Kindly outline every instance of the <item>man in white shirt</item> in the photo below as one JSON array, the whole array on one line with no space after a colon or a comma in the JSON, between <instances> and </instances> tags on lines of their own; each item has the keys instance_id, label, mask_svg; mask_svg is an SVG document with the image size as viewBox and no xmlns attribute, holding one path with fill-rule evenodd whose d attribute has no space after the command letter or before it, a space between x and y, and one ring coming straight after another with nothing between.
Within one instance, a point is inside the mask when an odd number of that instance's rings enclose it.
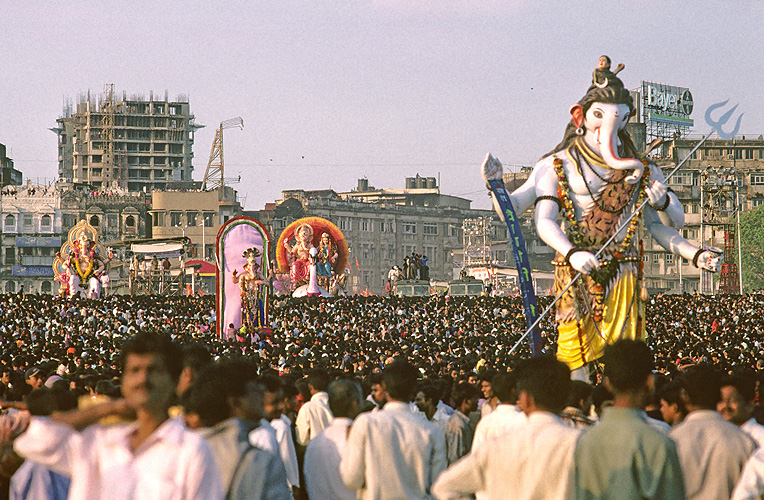
<instances>
[{"instance_id":1,"label":"man in white shirt","mask_svg":"<svg viewBox=\"0 0 764 500\"><path fill-rule=\"evenodd\" d=\"M433 482L446 466L444 433L430 423L411 412L409 405L416 389L418 369L403 361L397 361L387 366L383 374L383 383L389 400L380 411L363 414L357 417L352 427L346 449L341 461L340 471L344 484L352 490L359 490L358 498L365 500L407 499L422 500L431 498L430 489Z\"/></svg>"},{"instance_id":2,"label":"man in white shirt","mask_svg":"<svg viewBox=\"0 0 764 500\"><path fill-rule=\"evenodd\" d=\"M570 372L566 365L551 357L538 357L524 361L517 369L519 397L518 404L529 420L522 431L514 434L512 439L495 439L451 466L439 478L433 486L433 495L440 500L460 499L481 491L481 498L492 499L565 499L571 496L574 449L581 430L567 426L557 415L565 405L570 384Z\"/></svg>"},{"instance_id":3,"label":"man in white shirt","mask_svg":"<svg viewBox=\"0 0 764 500\"><path fill-rule=\"evenodd\" d=\"M764 448L764 427L757 422L753 416L755 407L755 391L756 381L754 377L742 373L728 376L723 379L721 390L721 399L717 406L717 410L725 420L736 425L753 439L756 443L758 448Z\"/></svg>"},{"instance_id":4,"label":"man in white shirt","mask_svg":"<svg viewBox=\"0 0 764 500\"><path fill-rule=\"evenodd\" d=\"M298 413L296 420L296 436L299 443L306 447L310 440L316 436L326 427L331 423L333 417L328 406L328 396L326 392L329 382L329 377L326 371L317 369L312 371L308 378L308 386L311 396L310 400L303 404Z\"/></svg>"},{"instance_id":5,"label":"man in white shirt","mask_svg":"<svg viewBox=\"0 0 764 500\"><path fill-rule=\"evenodd\" d=\"M123 391L124 399L49 417L34 417L25 433L15 441L14 447L20 455L71 478L69 500L157 500L171 498L180 500L223 499L223 491L220 477L209 448L201 437L185 428L180 420L168 418L168 412L182 368L182 357L179 347L165 335L137 334L122 345ZM134 412L137 418L133 424L107 426L91 424L106 416L127 414Z\"/></svg>"},{"instance_id":6,"label":"man in white shirt","mask_svg":"<svg viewBox=\"0 0 764 500\"><path fill-rule=\"evenodd\" d=\"M361 387L357 382L349 380L338 380L330 384L328 391L330 409L335 417L331 424L309 443L306 451L304 463L304 473L307 493L310 500L356 500L356 492L343 484L339 469L341 458L345 451L348 436L353 420L358 414L363 402Z\"/></svg>"},{"instance_id":7,"label":"man in white shirt","mask_svg":"<svg viewBox=\"0 0 764 500\"><path fill-rule=\"evenodd\" d=\"M426 384L419 389L416 395L415 402L416 406L425 416L428 420L443 430L444 430L450 415L441 405L440 396L440 390L435 384Z\"/></svg>"},{"instance_id":8,"label":"man in white shirt","mask_svg":"<svg viewBox=\"0 0 764 500\"><path fill-rule=\"evenodd\" d=\"M500 402L490 414L481 418L477 425L472 445L472 451L476 451L488 440L502 436L527 424L527 416L513 403L517 401L516 388L516 380L513 373L500 373L492 378L492 392L498 397Z\"/></svg>"},{"instance_id":9,"label":"man in white shirt","mask_svg":"<svg viewBox=\"0 0 764 500\"><path fill-rule=\"evenodd\" d=\"M681 377L684 392L682 398L688 413L683 422L672 429L670 436L676 443L679 458L685 481L687 499L729 498L746 462L755 449L755 442L746 434L736 426L724 420L719 413L715 411L721 396L721 376L711 365L701 364L688 368Z\"/></svg>"},{"instance_id":10,"label":"man in white shirt","mask_svg":"<svg viewBox=\"0 0 764 500\"><path fill-rule=\"evenodd\" d=\"M283 461L287 477L287 482L295 497L299 498L300 479L296 451L291 430L291 421L284 413L284 391L278 377L273 375L266 375L261 378L265 388L264 405L263 409L266 418L270 421L270 426L274 429L278 449L277 451Z\"/></svg>"}]
</instances>

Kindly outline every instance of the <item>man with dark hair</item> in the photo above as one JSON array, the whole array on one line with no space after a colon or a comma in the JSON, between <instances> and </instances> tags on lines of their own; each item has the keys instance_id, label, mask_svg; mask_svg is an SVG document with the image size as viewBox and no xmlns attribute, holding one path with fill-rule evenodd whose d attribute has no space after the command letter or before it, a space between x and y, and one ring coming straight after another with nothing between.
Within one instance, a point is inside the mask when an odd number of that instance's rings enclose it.
<instances>
[{"instance_id":1,"label":"man with dark hair","mask_svg":"<svg viewBox=\"0 0 764 500\"><path fill-rule=\"evenodd\" d=\"M512 373L499 373L492 378L492 390L501 403L488 415L481 418L476 428L471 451L476 451L487 441L504 435L527 423L527 418L515 404L517 400L516 385L516 376Z\"/></svg>"},{"instance_id":2,"label":"man with dark hair","mask_svg":"<svg viewBox=\"0 0 764 500\"><path fill-rule=\"evenodd\" d=\"M315 438L309 442L305 456L304 467L305 485L310 500L355 500L356 496L354 490L349 489L343 484L339 469L340 465L340 458L344 453L347 443L347 437L354 418L359 414L363 402L363 398L360 385L356 382L351 380L337 380L329 385L328 392L329 406L334 416L334 420Z\"/></svg>"},{"instance_id":3,"label":"man with dark hair","mask_svg":"<svg viewBox=\"0 0 764 500\"><path fill-rule=\"evenodd\" d=\"M477 410L477 403L480 393L475 386L466 382L462 382L456 386L452 396L456 405L456 409L454 413L447 422L445 428L447 459L449 465L468 453L471 448L474 431L471 425L469 415L473 412Z\"/></svg>"},{"instance_id":4,"label":"man with dark hair","mask_svg":"<svg viewBox=\"0 0 764 500\"><path fill-rule=\"evenodd\" d=\"M518 403L529 421L522 431L513 434L511 439L495 439L451 466L447 471L442 474L433 487L434 496L440 500L463 498L472 494L479 493L480 498L497 499L513 498L563 499L570 497L574 450L580 431L566 425L557 415L565 405L570 385L570 371L565 364L550 356L527 359L518 366L517 375Z\"/></svg>"},{"instance_id":5,"label":"man with dark hair","mask_svg":"<svg viewBox=\"0 0 764 500\"><path fill-rule=\"evenodd\" d=\"M209 351L204 345L197 343L192 343L182 347L183 367L179 379L177 390L178 395L182 395L185 391L193 382L204 367L210 363L212 359Z\"/></svg>"},{"instance_id":6,"label":"man with dark hair","mask_svg":"<svg viewBox=\"0 0 764 500\"><path fill-rule=\"evenodd\" d=\"M345 453L342 457L340 471L343 481L348 488L361 491L359 497L365 500L403 499L422 500L429 498L431 485L446 466L445 443L443 432L413 413L409 405L416 389L418 369L404 361L396 361L387 366L383 373L383 383L389 399L382 410L360 415L352 426Z\"/></svg>"},{"instance_id":7,"label":"man with dark hair","mask_svg":"<svg viewBox=\"0 0 764 500\"><path fill-rule=\"evenodd\" d=\"M613 394L613 405L604 409L601 421L579 439L575 452L575 497L582 500L607 499L672 499L681 500L685 498L684 484L675 445L672 440L645 421L644 407L652 390L654 359L650 348L641 341L623 339L606 346L604 356L604 382Z\"/></svg>"},{"instance_id":8,"label":"man with dark hair","mask_svg":"<svg viewBox=\"0 0 764 500\"><path fill-rule=\"evenodd\" d=\"M284 385L277 375L267 374L261 378L265 390L263 407L265 416L274 431L278 448L278 452L285 466L288 484L295 494L295 498L299 498L300 478L296 450L291 430L292 422L284 413L284 404L285 396Z\"/></svg>"},{"instance_id":9,"label":"man with dark hair","mask_svg":"<svg viewBox=\"0 0 764 500\"><path fill-rule=\"evenodd\" d=\"M442 429L444 429L449 416L445 411L439 408L441 390L436 384L424 384L419 390L416 395L415 400L416 407L425 415L428 420Z\"/></svg>"},{"instance_id":10,"label":"man with dark hair","mask_svg":"<svg viewBox=\"0 0 764 500\"><path fill-rule=\"evenodd\" d=\"M755 407L756 381L754 374L738 373L724 378L721 387L721 399L717 406L717 410L725 420L736 425L750 436L756 443L758 448L764 447L764 427L757 422L753 416Z\"/></svg>"},{"instance_id":11,"label":"man with dark hair","mask_svg":"<svg viewBox=\"0 0 764 500\"><path fill-rule=\"evenodd\" d=\"M267 499L291 500L292 495L287 486L284 465L277 454L250 443L250 435L260 424L256 414L255 419L248 417L259 410L251 409L262 406L262 386L257 379L256 366L245 359L227 359L205 367L199 379L190 387L187 400L190 404L190 410L198 414L204 427L202 434L210 445L226 492L226 498L230 500Z\"/></svg>"},{"instance_id":12,"label":"man with dark hair","mask_svg":"<svg viewBox=\"0 0 764 500\"><path fill-rule=\"evenodd\" d=\"M54 414L50 417L33 417L28 430L17 439L14 445L18 453L72 479L69 500L98 500L113 499L116 492L121 492L126 500L147 500L173 498L186 500L221 499L223 494L219 475L208 446L201 437L187 430L181 421L168 418L168 410L173 400L182 364L180 349L168 336L151 334L136 334L122 345L123 380L122 387L124 398L74 412ZM112 426L92 425L103 417L131 414L137 417L133 424Z\"/></svg>"},{"instance_id":13,"label":"man with dark hair","mask_svg":"<svg viewBox=\"0 0 764 500\"><path fill-rule=\"evenodd\" d=\"M684 476L688 498L729 498L735 485L740 478L743 466L754 451L756 446L753 440L735 425L725 421L716 409L721 396L721 374L708 364L699 364L687 369L681 377L684 392L682 398L688 412L683 422L672 429L670 436L675 441Z\"/></svg>"},{"instance_id":14,"label":"man with dark hair","mask_svg":"<svg viewBox=\"0 0 764 500\"><path fill-rule=\"evenodd\" d=\"M316 436L327 426L331 423L333 417L328 406L328 396L326 392L329 382L329 376L326 371L319 369L314 369L308 377L308 388L310 392L310 400L304 403L298 413L296 421L296 436L299 443L306 446L309 441Z\"/></svg>"},{"instance_id":15,"label":"man with dark hair","mask_svg":"<svg viewBox=\"0 0 764 500\"><path fill-rule=\"evenodd\" d=\"M658 394L660 405L660 411L664 422L673 427L682 422L687 415L687 411L681 398L681 394L683 390L680 381L674 380L665 385Z\"/></svg>"}]
</instances>

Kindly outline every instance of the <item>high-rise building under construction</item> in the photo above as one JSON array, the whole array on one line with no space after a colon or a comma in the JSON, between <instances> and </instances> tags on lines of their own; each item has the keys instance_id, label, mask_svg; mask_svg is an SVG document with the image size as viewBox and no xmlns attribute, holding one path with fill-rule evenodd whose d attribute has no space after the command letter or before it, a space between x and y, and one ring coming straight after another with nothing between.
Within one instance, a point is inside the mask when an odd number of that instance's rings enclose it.
<instances>
[{"instance_id":1,"label":"high-rise building under construction","mask_svg":"<svg viewBox=\"0 0 764 500\"><path fill-rule=\"evenodd\" d=\"M64 115L57 120L57 127L50 129L58 135L59 177L78 183L87 183L96 189L107 190L117 188L138 191L166 188L169 182L192 181L194 132L201 126L195 124L195 117L191 114L187 97L181 95L174 101L169 101L166 94L163 100L156 100L152 93L148 100L139 95L128 99L125 93L120 101L115 98L112 84L106 84L102 95L93 98L89 93L80 97L74 111L71 104L64 105Z\"/></svg>"}]
</instances>

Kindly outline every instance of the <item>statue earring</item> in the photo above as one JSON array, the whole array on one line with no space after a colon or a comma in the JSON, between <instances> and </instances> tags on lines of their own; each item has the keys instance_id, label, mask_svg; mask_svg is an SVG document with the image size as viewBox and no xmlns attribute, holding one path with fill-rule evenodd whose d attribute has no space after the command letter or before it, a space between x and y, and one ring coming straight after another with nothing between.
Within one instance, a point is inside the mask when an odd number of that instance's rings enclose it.
<instances>
[{"instance_id":1,"label":"statue earring","mask_svg":"<svg viewBox=\"0 0 764 500\"><path fill-rule=\"evenodd\" d=\"M584 130L582 126L580 126L575 129L575 134L579 136L583 136L584 134Z\"/></svg>"}]
</instances>

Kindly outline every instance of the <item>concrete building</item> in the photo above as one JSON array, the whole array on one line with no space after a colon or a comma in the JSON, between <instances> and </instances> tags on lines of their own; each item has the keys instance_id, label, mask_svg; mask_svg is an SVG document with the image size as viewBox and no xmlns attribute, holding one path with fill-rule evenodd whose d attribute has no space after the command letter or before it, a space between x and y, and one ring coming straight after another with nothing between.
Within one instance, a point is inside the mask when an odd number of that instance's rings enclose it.
<instances>
[{"instance_id":1,"label":"concrete building","mask_svg":"<svg viewBox=\"0 0 764 500\"><path fill-rule=\"evenodd\" d=\"M267 206L263 211L245 213L258 219L268 228L274 243L287 225L300 218L310 216L322 217L334 223L344 234L350 250L349 263L351 269L348 288L353 292L365 290L379 294L383 293L389 270L395 265L402 265L403 258L413 252L428 256L431 279L446 281L459 275L463 245L462 222L467 219L493 215L493 211L470 209L471 200L441 194L434 178L407 178L405 189L377 189L369 185L367 179L360 179L356 190L340 193L330 190L311 191L297 190L283 191L281 200ZM495 218L491 225L491 241L507 241L506 227Z\"/></svg>"},{"instance_id":2,"label":"concrete building","mask_svg":"<svg viewBox=\"0 0 764 500\"><path fill-rule=\"evenodd\" d=\"M21 171L15 169L13 160L7 156L5 145L0 143L0 188L11 185L21 185L23 180Z\"/></svg>"},{"instance_id":3,"label":"concrete building","mask_svg":"<svg viewBox=\"0 0 764 500\"><path fill-rule=\"evenodd\" d=\"M214 260L215 242L220 226L230 219L242 214L242 208L236 191L231 186L223 186L209 191L194 189L172 190L168 191L158 190L152 191L151 228L153 238L163 238L184 236L190 238L189 259Z\"/></svg>"},{"instance_id":4,"label":"concrete building","mask_svg":"<svg viewBox=\"0 0 764 500\"><path fill-rule=\"evenodd\" d=\"M0 223L2 248L0 254L0 293L18 293L23 285L24 293L54 293L58 290L57 283L53 282L54 275L52 267L56 252L60 249L62 242L61 235L62 229L61 192L56 186L32 185L30 180L24 185L15 187L11 195L6 187L0 195Z\"/></svg>"},{"instance_id":5,"label":"concrete building","mask_svg":"<svg viewBox=\"0 0 764 500\"><path fill-rule=\"evenodd\" d=\"M81 96L73 113L71 105L65 107L63 116L57 119L57 127L50 129L58 135L59 177L70 182L87 184L98 190L108 191L115 188L121 188L132 192L166 188L169 182L192 181L194 132L198 129L187 98L179 96L176 101L169 101L166 94L163 100L155 100L153 94L147 100L139 96L128 98L125 93L119 102L114 97L113 86L107 84L104 94L97 97Z\"/></svg>"}]
</instances>

